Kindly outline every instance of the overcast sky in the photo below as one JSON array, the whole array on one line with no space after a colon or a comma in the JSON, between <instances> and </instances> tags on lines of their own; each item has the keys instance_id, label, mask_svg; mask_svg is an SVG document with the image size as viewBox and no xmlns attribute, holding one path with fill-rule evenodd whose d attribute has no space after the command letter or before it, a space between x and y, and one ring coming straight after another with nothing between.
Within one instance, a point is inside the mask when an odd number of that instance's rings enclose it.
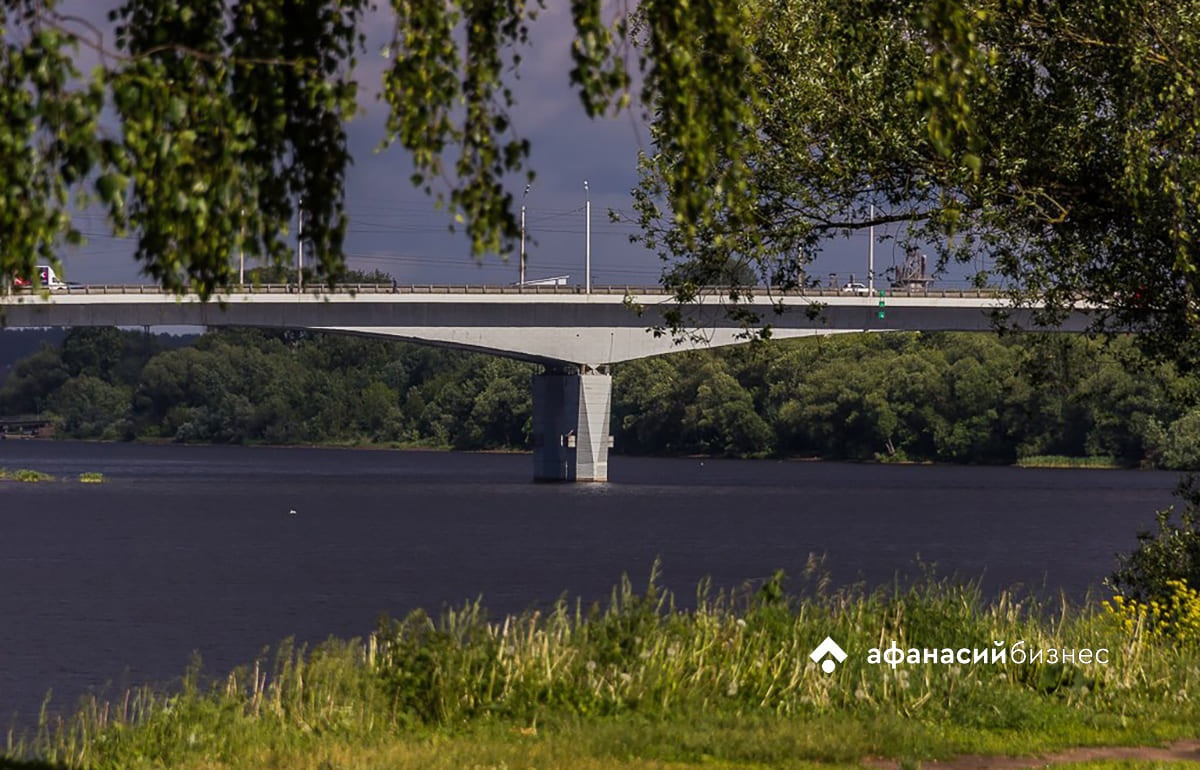
<instances>
[{"instance_id":1,"label":"overcast sky","mask_svg":"<svg viewBox=\"0 0 1200 770\"><path fill-rule=\"evenodd\" d=\"M655 285L662 269L656 256L629 241L633 225L611 223L609 209L632 217L631 190L637 185L637 150L648 141L648 131L627 113L613 119L588 120L569 84L571 25L567 3L551 1L531 28L531 39L517 86L518 104L512 115L517 130L532 142L531 164L538 176L527 198L528 278L569 275L572 283L582 283L585 257L585 179L589 183L592 212L591 226L592 278L594 284ZM449 218L409 182L411 167L402 148L375 151L383 136L386 105L375 98L386 61L379 52L392 26L383 10L366 27L368 43L359 68L361 114L347 126L354 162L347 176L347 209L350 220L346 249L350 266L368 271L382 269L402 283L510 283L517 280L516 256L505 262L495 255L472 259L466 238L448 233ZM68 280L90 283L142 282L129 240L111 237L101 216L83 215L79 223L90 239L86 247L62 255ZM840 280L865 280L869 237L864 233L829 245L809 272L818 277L837 272ZM62 0L61 11L103 23L108 9L119 4L119 0ZM903 257L881 229L876 250L876 275ZM93 61L88 51L80 51L80 66L85 72ZM519 202L524 184L516 182L512 193Z\"/></svg>"}]
</instances>

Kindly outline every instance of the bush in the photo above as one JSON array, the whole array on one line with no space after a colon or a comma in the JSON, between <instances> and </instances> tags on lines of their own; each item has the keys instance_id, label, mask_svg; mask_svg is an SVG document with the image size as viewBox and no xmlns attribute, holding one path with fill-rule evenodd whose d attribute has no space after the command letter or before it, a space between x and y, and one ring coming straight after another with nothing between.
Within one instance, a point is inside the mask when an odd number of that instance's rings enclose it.
<instances>
[{"instance_id":1,"label":"bush","mask_svg":"<svg viewBox=\"0 0 1200 770\"><path fill-rule=\"evenodd\" d=\"M1200 407L1191 410L1171 424L1162 447L1159 463L1163 468L1179 470L1193 470L1200 469Z\"/></svg>"},{"instance_id":2,"label":"bush","mask_svg":"<svg viewBox=\"0 0 1200 770\"><path fill-rule=\"evenodd\" d=\"M1200 641L1200 591L1189 587L1185 580L1167 580L1167 586L1171 593L1165 600L1153 599L1146 603L1116 595L1111 603L1105 602L1105 608L1119 620L1128 632L1142 630L1152 635L1172 637L1182 642Z\"/></svg>"},{"instance_id":3,"label":"bush","mask_svg":"<svg viewBox=\"0 0 1200 770\"><path fill-rule=\"evenodd\" d=\"M1118 593L1118 605L1150 608L1153 602L1165 607L1179 599L1181 589L1200 587L1200 522L1197 515L1200 511L1200 484L1195 476L1187 476L1181 481L1176 493L1186 504L1175 522L1175 506L1156 512L1157 532L1145 531L1138 535L1138 545L1131 553L1118 555L1118 567L1106 583Z\"/></svg>"}]
</instances>

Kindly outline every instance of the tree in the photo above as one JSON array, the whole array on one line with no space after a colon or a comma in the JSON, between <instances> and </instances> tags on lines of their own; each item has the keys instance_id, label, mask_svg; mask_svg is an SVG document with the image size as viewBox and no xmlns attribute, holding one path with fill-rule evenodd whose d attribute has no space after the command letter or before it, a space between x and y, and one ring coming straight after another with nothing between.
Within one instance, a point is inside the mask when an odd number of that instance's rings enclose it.
<instances>
[{"instance_id":1,"label":"tree","mask_svg":"<svg viewBox=\"0 0 1200 770\"><path fill-rule=\"evenodd\" d=\"M78 327L70 330L62 344L62 359L72 376L87 375L109 380L111 374L120 362L124 354L126 341L122 332L114 327Z\"/></svg>"},{"instance_id":2,"label":"tree","mask_svg":"<svg viewBox=\"0 0 1200 770\"><path fill-rule=\"evenodd\" d=\"M686 400L691 396L681 381L680 370L684 364L693 362L697 354L689 353L635 360L619 364L614 373L612 413L616 427L615 446L618 451L632 453L647 453L679 451L681 444L680 434Z\"/></svg>"},{"instance_id":3,"label":"tree","mask_svg":"<svg viewBox=\"0 0 1200 770\"><path fill-rule=\"evenodd\" d=\"M701 370L702 377L696 386L693 401L684 409L683 426L684 438L698 450L707 454L735 456L765 455L774 449L774 436L769 426L755 411L752 397L733 376L723 370L716 361Z\"/></svg>"},{"instance_id":4,"label":"tree","mask_svg":"<svg viewBox=\"0 0 1200 770\"><path fill-rule=\"evenodd\" d=\"M63 361L61 351L45 343L37 352L19 361L0 390L0 414L18 415L23 414L38 414L46 407L48 397L72 376Z\"/></svg>"},{"instance_id":5,"label":"tree","mask_svg":"<svg viewBox=\"0 0 1200 770\"><path fill-rule=\"evenodd\" d=\"M130 404L130 394L126 388L112 385L94 376L82 375L67 380L55 393L49 406L53 412L59 416L63 431L77 438L119 438L124 436Z\"/></svg>"},{"instance_id":6,"label":"tree","mask_svg":"<svg viewBox=\"0 0 1200 770\"><path fill-rule=\"evenodd\" d=\"M1172 423L1166 433L1160 466L1169 469L1187 470L1200 468L1200 408L1194 408Z\"/></svg>"},{"instance_id":7,"label":"tree","mask_svg":"<svg viewBox=\"0 0 1200 770\"><path fill-rule=\"evenodd\" d=\"M8 118L0 138L0 233L0 276L31 276L38 261L55 263L60 245L83 240L70 218L70 208L95 200L106 209L113 231L137 236L136 256L145 272L173 291L193 290L206 297L237 275L228 256L242 250L251 258L282 263L290 249L283 238L297 208L304 212L306 239L315 245L317 278L332 281L343 271L342 240L346 226L342 188L348 161L344 121L357 109L355 82L349 77L361 39L357 28L367 0L197 0L183 4L167 0L127 0L111 15L116 38L57 12L58 0L0 0L5 37L0 46L0 109ZM80 45L95 49L102 62L88 78L72 64Z\"/></svg>"},{"instance_id":8,"label":"tree","mask_svg":"<svg viewBox=\"0 0 1200 770\"><path fill-rule=\"evenodd\" d=\"M1138 546L1127 554L1118 554L1118 567L1105 582L1124 597L1146 605L1156 600L1166 604L1173 591L1169 581L1182 579L1193 589L1200 585L1200 487L1195 476L1189 475L1181 479L1176 491L1184 506L1176 521L1174 506L1156 512L1157 531L1146 530L1138 533Z\"/></svg>"},{"instance_id":9,"label":"tree","mask_svg":"<svg viewBox=\"0 0 1200 770\"><path fill-rule=\"evenodd\" d=\"M897 2L755 0L746 33L750 64L743 71L753 112L743 142L731 148L716 144L720 159L697 184L717 187L731 165L748 164L745 195L754 205L752 217L740 206L721 208L700 229L672 188L683 155L672 119L655 115L653 152L645 158L637 202L645 242L668 259L690 258L719 265L734 257L755 261L769 272L772 262L810 254L826 239L871 225L902 224L902 240L935 245L940 262L981 260L1022 297L1046 297L1054 310L1080 297L1117 305L1103 323L1113 329L1133 324L1169 341L1190 337L1200 317L1197 234L1200 205L1200 117L1194 92L1200 75L1200 2L1098 0L1089 3L979 0L909 0Z\"/></svg>"}]
</instances>

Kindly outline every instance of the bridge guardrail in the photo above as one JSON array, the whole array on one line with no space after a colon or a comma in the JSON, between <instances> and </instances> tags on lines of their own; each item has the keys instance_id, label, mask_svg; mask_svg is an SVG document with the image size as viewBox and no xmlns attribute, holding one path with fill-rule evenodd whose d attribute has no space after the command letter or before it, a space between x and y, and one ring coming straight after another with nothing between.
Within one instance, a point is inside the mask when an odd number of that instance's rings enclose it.
<instances>
[{"instance_id":1,"label":"bridge guardrail","mask_svg":"<svg viewBox=\"0 0 1200 770\"><path fill-rule=\"evenodd\" d=\"M219 297L260 294L291 294L302 293L314 295L335 294L431 294L542 295L585 295L583 286L526 286L471 284L450 285L348 284L331 289L322 286L318 289L304 288L298 291L294 284L265 284L256 286L229 287L213 295ZM153 284L90 284L68 287L51 292L50 296L75 295L167 295L172 294ZM869 299L881 296L879 292L869 295L853 294L834 289L811 289L781 290L765 287L739 288L739 293L759 299L804 297L808 298L857 297ZM943 289L903 290L883 289L884 298L905 297L930 298L1001 298L1007 296L1006 291L989 289ZM618 295L671 297L672 293L659 286L612 285L592 287L592 295ZM700 293L703 298L719 298L727 295L732 287L713 287ZM18 290L11 293L17 296L35 296L34 292Z\"/></svg>"}]
</instances>

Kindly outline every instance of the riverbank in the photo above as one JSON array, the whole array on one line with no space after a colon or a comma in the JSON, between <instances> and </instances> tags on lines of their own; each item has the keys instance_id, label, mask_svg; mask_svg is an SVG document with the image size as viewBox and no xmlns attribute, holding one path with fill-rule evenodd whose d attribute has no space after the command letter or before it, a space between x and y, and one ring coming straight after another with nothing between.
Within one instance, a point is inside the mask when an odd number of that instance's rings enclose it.
<instances>
[{"instance_id":1,"label":"riverbank","mask_svg":"<svg viewBox=\"0 0 1200 770\"><path fill-rule=\"evenodd\" d=\"M902 589L828 591L815 568L797 595L784 594L780 575L736 595L699 591L696 609L676 611L673 597L652 581L639 593L625 579L604 607L563 601L546 611L488 618L477 601L433 617L419 610L398 621L383 620L368 639L328 642L308 650L284 643L273 654L209 681L193 669L175 691L138 690L112 703L86 702L76 714L9 744L7 766L120 767L222 768L437 767L663 768L859 766L884 760L903 766L965 754L1030 757L1077 746L1145 746L1200 737L1200 705L1187 695L1200 686L1200 649L1138 627L1130 631L1100 605L1048 604L1011 592L987 602L973 585L928 579ZM827 636L844 649L844 659L831 652L815 658L810 654Z\"/></svg>"},{"instance_id":2,"label":"riverbank","mask_svg":"<svg viewBox=\"0 0 1200 770\"><path fill-rule=\"evenodd\" d=\"M773 456L730 458L724 456L689 453L670 454L654 453L644 455L634 454L614 453L609 456L640 457L663 459L685 459L701 461L733 459L770 462L811 463L837 463L895 465L1009 467L1055 469L1133 470L1140 468L1124 465L1111 457L1075 457L1059 455L1040 455L1023 457L1012 463L957 463L928 460L898 460L883 455L870 460L860 460L802 455L781 457ZM447 444L424 442L373 442L332 441L284 444L263 442L245 442L235 445L252 448L287 449L342 449L360 451L449 452L469 454L532 455L532 450L518 447L483 449L460 449ZM178 442L169 439L142 437L129 441L118 441L95 439L80 439L63 436L21 437L22 441L52 442L59 441L106 444L113 443L153 446L185 445L190 446L230 446L214 442Z\"/></svg>"}]
</instances>

